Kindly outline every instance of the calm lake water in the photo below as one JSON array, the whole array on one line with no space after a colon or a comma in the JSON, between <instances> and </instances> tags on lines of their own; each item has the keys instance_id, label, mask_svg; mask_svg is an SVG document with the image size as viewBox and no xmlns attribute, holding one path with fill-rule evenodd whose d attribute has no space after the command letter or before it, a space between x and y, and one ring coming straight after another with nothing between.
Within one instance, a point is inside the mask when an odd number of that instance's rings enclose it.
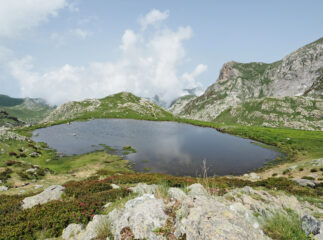
<instances>
[{"instance_id":1,"label":"calm lake water","mask_svg":"<svg viewBox=\"0 0 323 240\"><path fill-rule=\"evenodd\" d=\"M252 144L250 140L237 137L219 132L211 128L206 128L173 122L161 122L145 121L122 119L98 119L85 122L72 122L70 125L64 124L36 130L33 134L33 140L40 142L46 142L49 146L66 155L81 154L86 153L103 148L102 144L121 150L123 146L129 145L136 149L137 153L131 153L125 157L135 163L133 168L138 171L143 171L148 168L153 172L158 172L181 176L196 176L201 175L203 160L206 160L209 176L217 175L236 174L242 174L250 170L257 168L262 167L264 163L277 157L280 153Z\"/></svg>"}]
</instances>

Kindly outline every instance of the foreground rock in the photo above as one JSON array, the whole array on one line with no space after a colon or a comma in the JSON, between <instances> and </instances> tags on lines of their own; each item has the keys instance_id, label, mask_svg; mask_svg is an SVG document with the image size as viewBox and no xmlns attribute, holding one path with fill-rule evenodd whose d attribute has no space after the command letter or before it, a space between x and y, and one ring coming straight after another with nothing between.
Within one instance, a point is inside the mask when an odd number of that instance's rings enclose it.
<instances>
[{"instance_id":1,"label":"foreground rock","mask_svg":"<svg viewBox=\"0 0 323 240\"><path fill-rule=\"evenodd\" d=\"M167 217L164 211L165 206L161 199L157 199L151 194L143 194L145 195L136 198L127 202L123 210L119 210L115 209L108 215L109 219L111 231L114 236L116 240L124 239L122 236L126 231L128 235L132 236L136 239L152 239L150 240L165 239L162 237L156 235L153 231L157 229L162 227L166 221Z\"/></svg>"},{"instance_id":2,"label":"foreground rock","mask_svg":"<svg viewBox=\"0 0 323 240\"><path fill-rule=\"evenodd\" d=\"M44 204L50 201L56 200L60 199L60 198L63 193L64 187L59 185L54 185L47 188L41 193L34 196L28 197L23 200L23 203L22 208L25 209L31 208L39 204Z\"/></svg>"},{"instance_id":3,"label":"foreground rock","mask_svg":"<svg viewBox=\"0 0 323 240\"><path fill-rule=\"evenodd\" d=\"M92 221L89 222L85 229L83 225L81 224L71 224L66 228L63 230L62 239L65 240L91 240L98 239L99 235L105 228L108 224L108 216L106 215L95 215Z\"/></svg>"},{"instance_id":4,"label":"foreground rock","mask_svg":"<svg viewBox=\"0 0 323 240\"><path fill-rule=\"evenodd\" d=\"M263 190L258 190L248 187L231 190L223 196L212 195L200 184L194 184L188 187L188 194L178 188L169 188L167 197L160 198L159 191L156 195L147 192L156 192L157 185L137 184L132 190L142 195L127 202L123 208L113 210L107 215L96 215L86 228L80 224L70 224L63 232L63 240L91 240L111 236L116 240L133 239L162 240L171 239L180 239L195 240L199 239L208 240L214 239L219 240L271 240L262 232L260 223L277 213L288 214L287 209L293 209L302 219L302 227L307 234L313 234L320 240L320 222L310 215L314 213L323 214L322 210L306 202L299 202L294 196L290 196L277 192L271 194Z\"/></svg>"}]
</instances>

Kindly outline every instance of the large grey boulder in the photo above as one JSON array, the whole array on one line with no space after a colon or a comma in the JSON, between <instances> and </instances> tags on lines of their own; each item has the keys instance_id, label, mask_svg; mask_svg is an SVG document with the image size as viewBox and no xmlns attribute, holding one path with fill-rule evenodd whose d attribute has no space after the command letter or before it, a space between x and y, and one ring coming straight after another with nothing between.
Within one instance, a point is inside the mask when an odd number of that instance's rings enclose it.
<instances>
[{"instance_id":1,"label":"large grey boulder","mask_svg":"<svg viewBox=\"0 0 323 240\"><path fill-rule=\"evenodd\" d=\"M314 217L310 215L305 215L301 218L301 222L302 228L305 232L308 235L312 234L315 235L320 233L320 222Z\"/></svg>"},{"instance_id":2,"label":"large grey boulder","mask_svg":"<svg viewBox=\"0 0 323 240\"><path fill-rule=\"evenodd\" d=\"M158 186L154 184L152 185L148 185L144 183L138 183L135 187L131 187L129 188L132 192L137 193L141 195L146 194L154 194L158 188Z\"/></svg>"},{"instance_id":3,"label":"large grey boulder","mask_svg":"<svg viewBox=\"0 0 323 240\"><path fill-rule=\"evenodd\" d=\"M177 211L175 237L178 238L185 235L187 240L197 240L195 239L212 240L216 239L219 240L264 240L269 238L265 236L259 228L259 225L249 221L249 219L242 216L241 214L237 213L238 209L234 211L224 204L217 201L211 197L200 195L199 195L186 199L183 203L182 208Z\"/></svg>"},{"instance_id":4,"label":"large grey boulder","mask_svg":"<svg viewBox=\"0 0 323 240\"><path fill-rule=\"evenodd\" d=\"M168 196L173 200L179 201L181 202L187 198L187 196L181 189L177 188L170 188L168 191Z\"/></svg>"},{"instance_id":5,"label":"large grey boulder","mask_svg":"<svg viewBox=\"0 0 323 240\"><path fill-rule=\"evenodd\" d=\"M22 208L25 209L31 208L39 204L44 204L50 201L56 200L60 199L60 198L63 193L64 187L59 185L53 185L47 188L42 192L41 193L34 196L28 197L23 200L23 203Z\"/></svg>"},{"instance_id":6,"label":"large grey boulder","mask_svg":"<svg viewBox=\"0 0 323 240\"><path fill-rule=\"evenodd\" d=\"M109 219L111 232L116 240L122 240L121 232L125 229L129 229L126 231L131 231L135 239L145 239L150 240L165 239L161 236L156 235L153 231L157 229L162 227L166 221L167 216L164 212L165 205L161 199L157 199L151 194L144 194L144 195L128 201L125 206L122 210L115 209L109 213Z\"/></svg>"},{"instance_id":7,"label":"large grey boulder","mask_svg":"<svg viewBox=\"0 0 323 240\"><path fill-rule=\"evenodd\" d=\"M207 191L205 189L201 184L197 183L195 184L193 184L188 187L189 192L188 193L189 196L202 195L208 195Z\"/></svg>"},{"instance_id":8,"label":"large grey boulder","mask_svg":"<svg viewBox=\"0 0 323 240\"><path fill-rule=\"evenodd\" d=\"M294 179L293 181L297 183L301 186L304 186L315 187L316 185L315 181L306 179Z\"/></svg>"}]
</instances>

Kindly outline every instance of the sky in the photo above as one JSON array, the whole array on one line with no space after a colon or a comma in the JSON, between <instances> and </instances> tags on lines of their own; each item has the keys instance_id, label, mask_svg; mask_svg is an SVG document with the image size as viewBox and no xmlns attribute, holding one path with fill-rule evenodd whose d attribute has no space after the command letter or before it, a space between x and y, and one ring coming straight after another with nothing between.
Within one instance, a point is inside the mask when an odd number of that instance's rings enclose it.
<instances>
[{"instance_id":1,"label":"sky","mask_svg":"<svg viewBox=\"0 0 323 240\"><path fill-rule=\"evenodd\" d=\"M194 88L205 89L215 82L224 63L232 60L240 62L260 61L269 63L279 60L294 50L323 36L323 0L273 0L269 1L251 0L229 0L225 1L211 0L196 1L192 0L121 0L117 1L107 0L0 0L0 93L16 97L40 97L46 99L50 104L58 105L68 101L89 98L99 98L122 91L128 91L143 97L153 97L156 93L163 100L169 103L174 99L187 93L182 89Z\"/></svg>"}]
</instances>

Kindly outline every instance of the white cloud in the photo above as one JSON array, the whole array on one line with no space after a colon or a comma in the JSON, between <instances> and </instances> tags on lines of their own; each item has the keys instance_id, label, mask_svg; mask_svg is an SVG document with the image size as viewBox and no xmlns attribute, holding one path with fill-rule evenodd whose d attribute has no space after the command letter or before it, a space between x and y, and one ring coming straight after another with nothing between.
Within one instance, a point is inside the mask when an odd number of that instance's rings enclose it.
<instances>
[{"instance_id":1,"label":"white cloud","mask_svg":"<svg viewBox=\"0 0 323 240\"><path fill-rule=\"evenodd\" d=\"M121 91L129 91L140 96L151 97L158 94L162 100L169 102L175 98L183 94L183 89L192 88L200 85L195 79L208 68L200 63L192 73L178 74L178 68L182 63L186 61L186 53L183 43L192 37L193 30L188 26L186 27L180 27L176 30L172 30L166 27L161 28L157 28L152 32L146 33L145 31L135 32L134 30L126 29L121 39L120 50L121 57L118 60L106 62L93 62L83 66L74 66L67 64L63 66L44 73L39 72L33 67L33 58L29 57L9 62L12 75L20 82L22 96L38 97L42 97L48 100L52 104L60 104L72 100L79 100L90 97L100 98Z\"/></svg>"},{"instance_id":2,"label":"white cloud","mask_svg":"<svg viewBox=\"0 0 323 240\"><path fill-rule=\"evenodd\" d=\"M41 0L0 0L0 37L14 37L25 31L37 26L48 19L48 17L57 15L58 10L66 6L66 0L51 0L47 1Z\"/></svg>"},{"instance_id":3,"label":"white cloud","mask_svg":"<svg viewBox=\"0 0 323 240\"><path fill-rule=\"evenodd\" d=\"M87 30L78 28L71 30L71 33L78 37L82 39L85 39L91 35L91 32Z\"/></svg>"},{"instance_id":4,"label":"white cloud","mask_svg":"<svg viewBox=\"0 0 323 240\"><path fill-rule=\"evenodd\" d=\"M154 9L152 10L144 16L141 16L139 19L139 21L141 25L144 30L150 25L152 25L164 20L168 18L169 16L169 10L162 12L158 11L160 10Z\"/></svg>"},{"instance_id":5,"label":"white cloud","mask_svg":"<svg viewBox=\"0 0 323 240\"><path fill-rule=\"evenodd\" d=\"M201 64L199 64L199 66L198 64L192 73L187 73L187 72L182 75L183 78L185 79L194 87L201 87L197 85L195 86L194 85L195 84L197 84L196 83L195 79L200 75L207 70L207 65Z\"/></svg>"},{"instance_id":6,"label":"white cloud","mask_svg":"<svg viewBox=\"0 0 323 240\"><path fill-rule=\"evenodd\" d=\"M119 47L123 50L126 51L130 48L134 46L137 40L137 37L135 33L131 30L127 29L124 33L122 37L122 45Z\"/></svg>"}]
</instances>

